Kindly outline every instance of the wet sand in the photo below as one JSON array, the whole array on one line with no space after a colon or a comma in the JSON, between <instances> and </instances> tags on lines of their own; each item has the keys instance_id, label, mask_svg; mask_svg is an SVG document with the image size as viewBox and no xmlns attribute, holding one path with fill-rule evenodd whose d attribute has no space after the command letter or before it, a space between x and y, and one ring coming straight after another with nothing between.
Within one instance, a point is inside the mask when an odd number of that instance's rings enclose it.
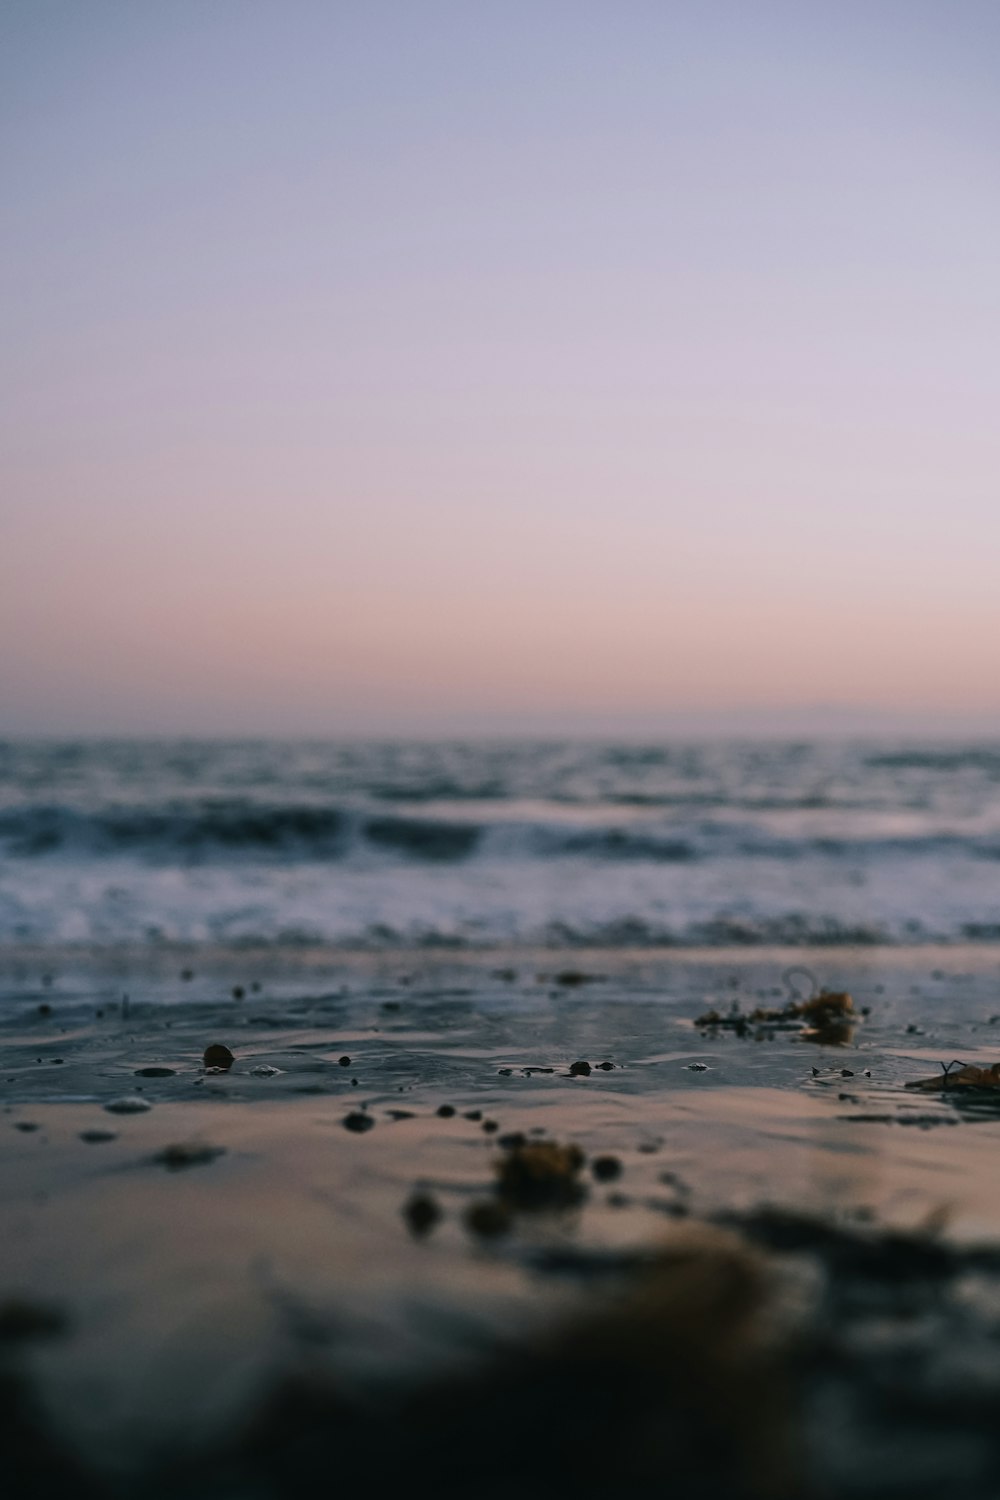
<instances>
[{"instance_id":1,"label":"wet sand","mask_svg":"<svg viewBox=\"0 0 1000 1500\"><path fill-rule=\"evenodd\" d=\"M639 1487L670 1457L689 1495L725 1483L733 1494L919 1495L960 1476L966 1494L990 1496L996 1443L984 1413L1000 1401L1000 1214L995 1191L1000 1114L991 1096L915 1095L903 1086L953 1059L990 1065L1000 1054L1000 950L978 949L744 952L385 954L165 951L158 955L17 952L3 960L0 1044L0 1364L18 1429L32 1439L13 1469L23 1494L92 1486L95 1493L278 1494L319 1474L395 1485L436 1446L440 1494L509 1488L548 1494L582 1442L574 1489L599 1482L598 1446ZM694 1024L707 1008L778 1006L810 982L785 972L804 963L823 987L851 990L861 1017L839 1043L761 1024L739 1033ZM520 1138L575 1144L585 1158L566 1197L527 1204L498 1192L498 1170ZM488 1483L461 1466L492 1443L505 1458ZM203 1050L219 1042L235 1054L229 1071L206 1071ZM685 1370L699 1372L695 1404L677 1426ZM638 1379L627 1411L650 1408L637 1429L611 1397ZM530 1393L551 1407L553 1428L534 1431ZM750 1332L731 1348L720 1331L745 1323ZM773 1383L774 1400L755 1406L761 1381ZM423 1225L413 1197L433 1208Z\"/></svg>"}]
</instances>

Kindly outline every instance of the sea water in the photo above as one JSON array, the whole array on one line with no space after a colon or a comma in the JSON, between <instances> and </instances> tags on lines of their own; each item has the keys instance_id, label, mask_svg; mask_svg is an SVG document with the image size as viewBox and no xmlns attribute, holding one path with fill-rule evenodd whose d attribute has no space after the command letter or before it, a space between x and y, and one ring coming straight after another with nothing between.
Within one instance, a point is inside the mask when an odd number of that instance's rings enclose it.
<instances>
[{"instance_id":1,"label":"sea water","mask_svg":"<svg viewBox=\"0 0 1000 1500\"><path fill-rule=\"evenodd\" d=\"M0 745L0 941L10 944L321 944L349 947L597 946L971 942L1000 940L1000 744L784 743L260 742L11 742Z\"/></svg>"}]
</instances>

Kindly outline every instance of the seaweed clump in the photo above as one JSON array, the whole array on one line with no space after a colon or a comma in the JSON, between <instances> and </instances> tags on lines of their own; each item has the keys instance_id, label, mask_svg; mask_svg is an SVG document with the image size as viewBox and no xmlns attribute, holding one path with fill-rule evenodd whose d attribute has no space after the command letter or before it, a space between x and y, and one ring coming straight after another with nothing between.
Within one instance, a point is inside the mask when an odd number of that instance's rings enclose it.
<instances>
[{"instance_id":1,"label":"seaweed clump","mask_svg":"<svg viewBox=\"0 0 1000 1500\"><path fill-rule=\"evenodd\" d=\"M792 1000L780 1007L759 1006L749 1012L744 1012L736 1005L726 1014L711 1008L695 1020L697 1026L709 1029L730 1029L740 1036L748 1035L753 1027L798 1030L804 1039L827 1043L841 1043L849 1041L858 1016L850 993L823 989L807 999Z\"/></svg>"},{"instance_id":2,"label":"seaweed clump","mask_svg":"<svg viewBox=\"0 0 1000 1500\"><path fill-rule=\"evenodd\" d=\"M527 1210L571 1206L584 1198L585 1190L578 1177L586 1160L584 1154L576 1144L564 1145L549 1141L519 1141L511 1147L497 1163L498 1191L501 1198L511 1207Z\"/></svg>"},{"instance_id":3,"label":"seaweed clump","mask_svg":"<svg viewBox=\"0 0 1000 1500\"><path fill-rule=\"evenodd\" d=\"M905 1088L929 1092L956 1090L1000 1090L1000 1062L984 1068L955 1060L947 1065L941 1064L942 1072L931 1077L910 1081L905 1084Z\"/></svg>"}]
</instances>

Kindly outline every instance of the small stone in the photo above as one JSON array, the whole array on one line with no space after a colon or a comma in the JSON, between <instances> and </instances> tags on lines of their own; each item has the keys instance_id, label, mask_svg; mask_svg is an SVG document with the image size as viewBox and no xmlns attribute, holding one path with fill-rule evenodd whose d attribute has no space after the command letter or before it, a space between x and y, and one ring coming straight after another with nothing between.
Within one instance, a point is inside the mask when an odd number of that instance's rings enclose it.
<instances>
[{"instance_id":1,"label":"small stone","mask_svg":"<svg viewBox=\"0 0 1000 1500\"><path fill-rule=\"evenodd\" d=\"M227 1072L231 1068L234 1061L234 1055L226 1045L216 1043L208 1046L203 1055L203 1063L206 1068L217 1068Z\"/></svg>"},{"instance_id":2,"label":"small stone","mask_svg":"<svg viewBox=\"0 0 1000 1500\"><path fill-rule=\"evenodd\" d=\"M499 1128L498 1122L492 1119L485 1119L482 1123L482 1129L484 1133L493 1134L497 1132Z\"/></svg>"},{"instance_id":3,"label":"small stone","mask_svg":"<svg viewBox=\"0 0 1000 1500\"><path fill-rule=\"evenodd\" d=\"M601 1182L612 1181L621 1176L623 1169L620 1159L613 1155L608 1154L595 1157L591 1163L591 1171L595 1179Z\"/></svg>"},{"instance_id":4,"label":"small stone","mask_svg":"<svg viewBox=\"0 0 1000 1500\"><path fill-rule=\"evenodd\" d=\"M45 1002L38 1004L37 1010L39 1015L45 1017L51 1016L52 1012L52 1006Z\"/></svg>"},{"instance_id":5,"label":"small stone","mask_svg":"<svg viewBox=\"0 0 1000 1500\"><path fill-rule=\"evenodd\" d=\"M585 1060L579 1060L570 1064L569 1071L570 1076L589 1076L592 1070L589 1062Z\"/></svg>"},{"instance_id":6,"label":"small stone","mask_svg":"<svg viewBox=\"0 0 1000 1500\"><path fill-rule=\"evenodd\" d=\"M154 1157L154 1161L170 1170L178 1170L197 1165L207 1164L224 1154L224 1148L198 1143L179 1143L169 1145Z\"/></svg>"},{"instance_id":7,"label":"small stone","mask_svg":"<svg viewBox=\"0 0 1000 1500\"><path fill-rule=\"evenodd\" d=\"M708 1065L701 1062L692 1062L686 1065L688 1070L696 1072L708 1071Z\"/></svg>"},{"instance_id":8,"label":"small stone","mask_svg":"<svg viewBox=\"0 0 1000 1500\"><path fill-rule=\"evenodd\" d=\"M369 1115L361 1111L354 1111L343 1118L342 1123L344 1128L355 1133L364 1133L374 1128L375 1120Z\"/></svg>"},{"instance_id":9,"label":"small stone","mask_svg":"<svg viewBox=\"0 0 1000 1500\"><path fill-rule=\"evenodd\" d=\"M88 1129L80 1133L79 1139L84 1142L90 1144L106 1143L117 1139L117 1135L114 1131L98 1129Z\"/></svg>"},{"instance_id":10,"label":"small stone","mask_svg":"<svg viewBox=\"0 0 1000 1500\"><path fill-rule=\"evenodd\" d=\"M420 1236L429 1233L443 1216L441 1208L433 1196L428 1192L415 1191L407 1201L402 1211L409 1227L415 1235Z\"/></svg>"},{"instance_id":11,"label":"small stone","mask_svg":"<svg viewBox=\"0 0 1000 1500\"><path fill-rule=\"evenodd\" d=\"M14 1128L23 1133L30 1133L38 1130L39 1126L36 1122L23 1120L15 1122Z\"/></svg>"},{"instance_id":12,"label":"small stone","mask_svg":"<svg viewBox=\"0 0 1000 1500\"><path fill-rule=\"evenodd\" d=\"M173 1068L162 1066L149 1066L135 1070L135 1076L149 1077L154 1078L160 1077L175 1076L176 1072Z\"/></svg>"},{"instance_id":13,"label":"small stone","mask_svg":"<svg viewBox=\"0 0 1000 1500\"><path fill-rule=\"evenodd\" d=\"M124 1115L129 1114L136 1114L149 1111L152 1106L144 1099L134 1095L120 1097L105 1104L104 1107L107 1112Z\"/></svg>"},{"instance_id":14,"label":"small stone","mask_svg":"<svg viewBox=\"0 0 1000 1500\"><path fill-rule=\"evenodd\" d=\"M436 1112L439 1117L444 1118L450 1118L454 1116L456 1112L454 1106L447 1104L443 1104L438 1107Z\"/></svg>"},{"instance_id":15,"label":"small stone","mask_svg":"<svg viewBox=\"0 0 1000 1500\"><path fill-rule=\"evenodd\" d=\"M251 1075L257 1077L272 1077L277 1075L282 1071L276 1067L262 1063L255 1066L249 1070Z\"/></svg>"},{"instance_id":16,"label":"small stone","mask_svg":"<svg viewBox=\"0 0 1000 1500\"><path fill-rule=\"evenodd\" d=\"M498 1070L498 1076L503 1076L508 1077L512 1076L513 1069L509 1067L503 1067Z\"/></svg>"},{"instance_id":17,"label":"small stone","mask_svg":"<svg viewBox=\"0 0 1000 1500\"><path fill-rule=\"evenodd\" d=\"M609 1061L603 1061L596 1065L601 1071L613 1071L616 1065Z\"/></svg>"},{"instance_id":18,"label":"small stone","mask_svg":"<svg viewBox=\"0 0 1000 1500\"><path fill-rule=\"evenodd\" d=\"M512 1219L510 1211L501 1203L491 1199L484 1199L471 1203L464 1215L464 1223L469 1231L484 1238L494 1238L506 1233L511 1229Z\"/></svg>"},{"instance_id":19,"label":"small stone","mask_svg":"<svg viewBox=\"0 0 1000 1500\"><path fill-rule=\"evenodd\" d=\"M482 1110L474 1109L466 1112L465 1111L464 1118L473 1122L478 1122L482 1121Z\"/></svg>"},{"instance_id":20,"label":"small stone","mask_svg":"<svg viewBox=\"0 0 1000 1500\"><path fill-rule=\"evenodd\" d=\"M231 994L233 999L237 1001L244 999L245 995L245 989L240 984L232 987Z\"/></svg>"},{"instance_id":21,"label":"small stone","mask_svg":"<svg viewBox=\"0 0 1000 1500\"><path fill-rule=\"evenodd\" d=\"M351 1063L351 1058L347 1054L340 1056L338 1060L341 1067L348 1067Z\"/></svg>"},{"instance_id":22,"label":"small stone","mask_svg":"<svg viewBox=\"0 0 1000 1500\"><path fill-rule=\"evenodd\" d=\"M841 1076L845 1078L849 1078L855 1076L853 1071L846 1068L841 1068Z\"/></svg>"}]
</instances>

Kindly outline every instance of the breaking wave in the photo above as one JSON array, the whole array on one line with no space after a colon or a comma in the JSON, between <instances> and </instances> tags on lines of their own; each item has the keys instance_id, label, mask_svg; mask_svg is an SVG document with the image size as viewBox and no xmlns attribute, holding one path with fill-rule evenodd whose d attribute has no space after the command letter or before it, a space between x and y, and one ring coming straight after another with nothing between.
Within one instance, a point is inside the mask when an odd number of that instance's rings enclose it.
<instances>
[{"instance_id":1,"label":"breaking wave","mask_svg":"<svg viewBox=\"0 0 1000 1500\"><path fill-rule=\"evenodd\" d=\"M0 745L0 939L46 942L318 943L369 946L539 944L553 946L844 944L1000 941L1000 747L993 745L683 745L679 746L247 743Z\"/></svg>"}]
</instances>

